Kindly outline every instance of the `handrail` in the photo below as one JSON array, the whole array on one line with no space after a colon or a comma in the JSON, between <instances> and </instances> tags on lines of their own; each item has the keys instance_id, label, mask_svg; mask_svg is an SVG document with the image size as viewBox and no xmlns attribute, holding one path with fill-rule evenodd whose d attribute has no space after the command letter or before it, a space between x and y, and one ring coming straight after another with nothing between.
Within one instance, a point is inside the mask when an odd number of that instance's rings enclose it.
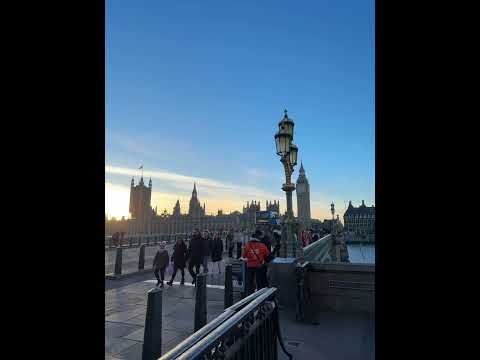
<instances>
[{"instance_id":1,"label":"handrail","mask_svg":"<svg viewBox=\"0 0 480 360\"><path fill-rule=\"evenodd\" d=\"M194 345L199 341L205 337L216 328L220 325L237 311L259 296L266 292L269 288L263 288L258 291L250 295L239 301L223 311L222 313L210 322L186 339L180 343L173 349L172 349L164 355L162 356L161 360L175 359L181 354Z\"/></svg>"},{"instance_id":2,"label":"handrail","mask_svg":"<svg viewBox=\"0 0 480 360\"><path fill-rule=\"evenodd\" d=\"M199 355L232 329L236 325L256 311L261 304L277 292L277 288L268 288L268 290L259 295L247 305L224 322L213 331L209 335L198 342L179 357L177 358L180 360L193 359ZM164 360L163 357L160 359Z\"/></svg>"}]
</instances>

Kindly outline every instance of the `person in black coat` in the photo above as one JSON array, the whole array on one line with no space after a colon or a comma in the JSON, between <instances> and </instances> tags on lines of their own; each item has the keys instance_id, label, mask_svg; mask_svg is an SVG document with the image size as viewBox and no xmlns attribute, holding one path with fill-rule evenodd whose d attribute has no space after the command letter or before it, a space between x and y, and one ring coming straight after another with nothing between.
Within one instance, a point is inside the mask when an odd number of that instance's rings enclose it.
<instances>
[{"instance_id":1,"label":"person in black coat","mask_svg":"<svg viewBox=\"0 0 480 360\"><path fill-rule=\"evenodd\" d=\"M279 256L279 252L281 245L281 234L280 230L274 230L273 235L274 251L273 249L274 256Z\"/></svg>"},{"instance_id":2,"label":"person in black coat","mask_svg":"<svg viewBox=\"0 0 480 360\"><path fill-rule=\"evenodd\" d=\"M196 277L200 271L200 266L203 260L204 246L204 240L198 230L195 231L192 237L188 251L189 266L188 267L189 272L192 277L192 286L196 281ZM194 266L196 271L194 273L193 271Z\"/></svg>"},{"instance_id":3,"label":"person in black coat","mask_svg":"<svg viewBox=\"0 0 480 360\"><path fill-rule=\"evenodd\" d=\"M208 273L208 259L210 255L212 246L212 242L213 240L209 232L205 231L203 236L202 239L203 246L202 261L203 271L204 273Z\"/></svg>"},{"instance_id":4,"label":"person in black coat","mask_svg":"<svg viewBox=\"0 0 480 360\"><path fill-rule=\"evenodd\" d=\"M166 243L162 242L159 247L159 250L157 251L155 256L153 260L153 264L154 274L157 279L157 286L163 287L164 276L165 274L165 270L168 265L169 261L169 256L167 251L165 248L165 244ZM159 275L160 272L160 277Z\"/></svg>"},{"instance_id":5,"label":"person in black coat","mask_svg":"<svg viewBox=\"0 0 480 360\"><path fill-rule=\"evenodd\" d=\"M210 251L211 249L211 258L213 263L217 263L218 265L218 270L220 274L221 272L220 263L222 259L223 249L223 243L221 238L219 234L217 233L216 232L212 241Z\"/></svg>"},{"instance_id":6,"label":"person in black coat","mask_svg":"<svg viewBox=\"0 0 480 360\"><path fill-rule=\"evenodd\" d=\"M264 231L262 238L261 236L261 241L267 248L270 252L272 251L271 247L271 243L269 235L265 232Z\"/></svg>"},{"instance_id":7,"label":"person in black coat","mask_svg":"<svg viewBox=\"0 0 480 360\"><path fill-rule=\"evenodd\" d=\"M172 274L171 280L166 283L170 286L173 286L173 281L176 275L179 268L181 272L181 281L180 285L184 285L184 269L186 265L187 247L183 239L184 238L178 238L173 250L173 254L171 258L174 266L174 270Z\"/></svg>"},{"instance_id":8,"label":"person in black coat","mask_svg":"<svg viewBox=\"0 0 480 360\"><path fill-rule=\"evenodd\" d=\"M226 236L226 246L228 250L228 257L231 258L233 257L234 242L232 241L234 240L233 236L233 232L231 229Z\"/></svg>"}]
</instances>

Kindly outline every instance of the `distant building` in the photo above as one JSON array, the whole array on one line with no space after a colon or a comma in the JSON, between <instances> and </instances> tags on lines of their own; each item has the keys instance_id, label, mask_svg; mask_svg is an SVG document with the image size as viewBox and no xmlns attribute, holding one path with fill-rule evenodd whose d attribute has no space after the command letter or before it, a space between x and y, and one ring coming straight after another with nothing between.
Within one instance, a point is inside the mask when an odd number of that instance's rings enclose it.
<instances>
[{"instance_id":1,"label":"distant building","mask_svg":"<svg viewBox=\"0 0 480 360\"><path fill-rule=\"evenodd\" d=\"M151 206L151 201L152 183L150 178L148 187L144 185L143 176L137 186L132 178L130 194L130 218L120 220L106 219L105 224L105 235L111 235L116 232L125 232L126 235L133 234L161 234L190 233L197 228L201 230L223 231L233 229L248 229L253 230L255 223L255 218L256 212L261 210L259 201L254 201L248 202L241 212L235 211L229 214L224 214L222 210L219 210L216 216L205 214L205 204L202 206L198 198L197 188L195 182L189 204L188 213L182 214L179 200L176 202L171 215L165 210L160 214L157 213L157 209L153 210ZM266 201L266 210L280 212L279 201Z\"/></svg>"},{"instance_id":2,"label":"distant building","mask_svg":"<svg viewBox=\"0 0 480 360\"><path fill-rule=\"evenodd\" d=\"M311 223L310 200L310 191L308 179L306 177L302 162L299 172L299 176L296 183L297 210L297 218L299 222L302 229L310 228Z\"/></svg>"},{"instance_id":3,"label":"distant building","mask_svg":"<svg viewBox=\"0 0 480 360\"><path fill-rule=\"evenodd\" d=\"M363 238L370 241L375 241L375 206L367 207L362 199L362 204L358 207L354 207L351 201L349 201L349 205L344 215L344 223L345 231L352 233L358 237Z\"/></svg>"}]
</instances>

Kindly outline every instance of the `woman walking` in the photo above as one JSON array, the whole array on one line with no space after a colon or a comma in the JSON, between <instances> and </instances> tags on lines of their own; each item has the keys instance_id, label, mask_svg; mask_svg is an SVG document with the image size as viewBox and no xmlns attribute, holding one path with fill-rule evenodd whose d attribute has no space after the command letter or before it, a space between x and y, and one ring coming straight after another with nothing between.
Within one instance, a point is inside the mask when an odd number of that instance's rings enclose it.
<instances>
[{"instance_id":1,"label":"woman walking","mask_svg":"<svg viewBox=\"0 0 480 360\"><path fill-rule=\"evenodd\" d=\"M184 285L184 271L186 264L187 251L187 247L182 237L178 238L174 248L171 260L172 260L174 268L171 279L167 284L170 286L172 286L178 270L182 271L181 272L181 280L180 285Z\"/></svg>"},{"instance_id":2,"label":"woman walking","mask_svg":"<svg viewBox=\"0 0 480 360\"><path fill-rule=\"evenodd\" d=\"M153 261L153 266L155 277L157 278L157 282L156 286L158 286L163 287L163 283L165 274L165 270L169 263L169 256L167 251L165 248L165 244L163 241L160 245L159 249L156 254ZM159 273L160 271L160 275L159 277Z\"/></svg>"},{"instance_id":3,"label":"woman walking","mask_svg":"<svg viewBox=\"0 0 480 360\"><path fill-rule=\"evenodd\" d=\"M220 275L221 273L220 263L222 259L223 249L223 243L219 233L217 231L214 236L211 247L211 256L212 262L217 264L219 273ZM213 272L215 265L212 270L212 272Z\"/></svg>"}]
</instances>

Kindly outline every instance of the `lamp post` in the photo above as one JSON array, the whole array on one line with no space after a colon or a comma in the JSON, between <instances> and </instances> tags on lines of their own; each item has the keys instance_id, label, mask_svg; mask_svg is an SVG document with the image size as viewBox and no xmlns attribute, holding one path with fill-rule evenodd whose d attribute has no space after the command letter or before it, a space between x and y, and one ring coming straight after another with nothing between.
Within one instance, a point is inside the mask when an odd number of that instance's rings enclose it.
<instances>
[{"instance_id":1,"label":"lamp post","mask_svg":"<svg viewBox=\"0 0 480 360\"><path fill-rule=\"evenodd\" d=\"M332 224L331 231L332 235L336 235L334 233L335 225L334 227L335 221L335 216L334 218L335 210L334 204L332 201L331 206L332 220Z\"/></svg>"},{"instance_id":2,"label":"lamp post","mask_svg":"<svg viewBox=\"0 0 480 360\"><path fill-rule=\"evenodd\" d=\"M282 224L282 231L281 240L280 257L298 257L303 254L303 250L299 242L295 240L294 234L297 232L298 224L293 216L292 203L292 191L295 190L295 185L292 183L291 178L294 168L297 163L298 147L292 143L293 137L294 122L287 116L287 110L284 110L284 116L278 125L279 129L275 135L276 153L280 156L280 160L284 168L286 181L282 186L282 190L286 192L287 208L286 216Z\"/></svg>"}]
</instances>

